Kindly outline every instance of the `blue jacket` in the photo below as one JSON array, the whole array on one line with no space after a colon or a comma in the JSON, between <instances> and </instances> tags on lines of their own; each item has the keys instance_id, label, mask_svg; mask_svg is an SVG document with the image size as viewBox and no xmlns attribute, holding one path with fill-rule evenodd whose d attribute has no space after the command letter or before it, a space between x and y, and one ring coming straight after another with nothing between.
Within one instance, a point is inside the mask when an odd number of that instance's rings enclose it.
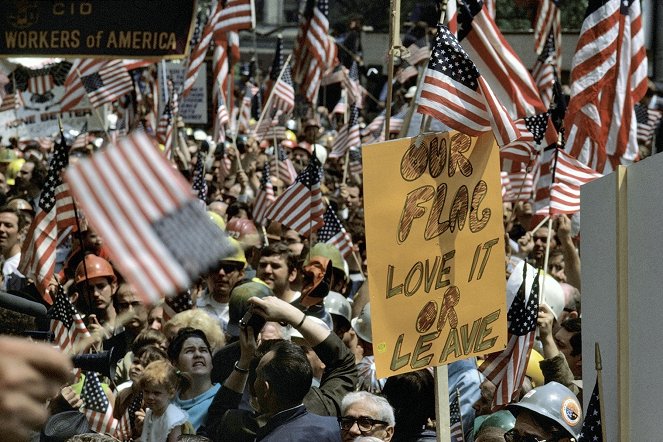
<instances>
[{"instance_id":1,"label":"blue jacket","mask_svg":"<svg viewBox=\"0 0 663 442\"><path fill-rule=\"evenodd\" d=\"M341 442L341 438L340 427L337 418L333 417L316 415L308 412L303 404L300 406L280 412L271 417L264 426L257 431L256 441L272 442L307 442L314 440L317 442Z\"/></svg>"}]
</instances>

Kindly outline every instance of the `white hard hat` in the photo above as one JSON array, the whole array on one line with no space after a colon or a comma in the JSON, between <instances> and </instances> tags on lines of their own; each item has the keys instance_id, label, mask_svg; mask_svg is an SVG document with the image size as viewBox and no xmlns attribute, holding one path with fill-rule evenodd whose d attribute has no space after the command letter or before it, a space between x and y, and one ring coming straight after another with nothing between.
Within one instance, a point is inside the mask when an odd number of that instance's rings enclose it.
<instances>
[{"instance_id":1,"label":"white hard hat","mask_svg":"<svg viewBox=\"0 0 663 442\"><path fill-rule=\"evenodd\" d=\"M527 265L525 292L525 302L529 299L530 292L534 281L535 275L539 278L539 287L544 286L544 293L540 297L551 309L556 320L564 309L564 295L563 290L559 283L551 276L546 274L544 283L543 273L524 261L520 261L514 268L507 282L506 292L507 310L511 305L523 281L523 266Z\"/></svg>"},{"instance_id":2,"label":"white hard hat","mask_svg":"<svg viewBox=\"0 0 663 442\"><path fill-rule=\"evenodd\" d=\"M367 342L372 343L372 333L371 322L370 307L370 303L367 303L362 309L358 317L352 319L351 323L352 327L355 331L358 337Z\"/></svg>"},{"instance_id":3,"label":"white hard hat","mask_svg":"<svg viewBox=\"0 0 663 442\"><path fill-rule=\"evenodd\" d=\"M326 161L328 154L327 149L323 146L317 143L313 145L314 152L321 165L324 165Z\"/></svg>"}]
</instances>

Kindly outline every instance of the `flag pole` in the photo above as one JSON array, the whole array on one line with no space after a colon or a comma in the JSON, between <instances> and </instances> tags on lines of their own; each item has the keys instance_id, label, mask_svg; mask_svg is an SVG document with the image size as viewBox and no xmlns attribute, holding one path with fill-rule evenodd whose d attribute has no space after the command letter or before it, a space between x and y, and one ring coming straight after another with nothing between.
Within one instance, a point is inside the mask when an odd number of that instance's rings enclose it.
<instances>
[{"instance_id":1,"label":"flag pole","mask_svg":"<svg viewBox=\"0 0 663 442\"><path fill-rule=\"evenodd\" d=\"M437 428L437 442L451 442L450 427L450 410L448 388L448 365L445 364L434 368L435 378L435 397L436 395L435 405Z\"/></svg>"},{"instance_id":2,"label":"flag pole","mask_svg":"<svg viewBox=\"0 0 663 442\"><path fill-rule=\"evenodd\" d=\"M388 68L387 91L387 97L385 107L385 141L389 140L390 123L393 89L394 56L400 55L400 0L390 0L390 46L388 52Z\"/></svg>"},{"instance_id":3,"label":"flag pole","mask_svg":"<svg viewBox=\"0 0 663 442\"><path fill-rule=\"evenodd\" d=\"M548 268L548 264L550 252L550 244L552 236L552 214L550 213L552 205L549 210L550 215L548 219L548 232L546 242L546 247L545 252L543 269L544 273L544 277L541 286L541 302L543 302L543 297L545 286L545 274L547 274ZM556 172L556 168L558 159L558 153L560 148L561 150L563 143L563 134L561 131L558 135L558 140L555 148L554 159L551 175L551 187L554 185Z\"/></svg>"},{"instance_id":4,"label":"flag pole","mask_svg":"<svg viewBox=\"0 0 663 442\"><path fill-rule=\"evenodd\" d=\"M272 87L267 102L264 106L258 121L255 127L260 127L260 125L265 116L266 112L271 106L271 104L275 89L275 87ZM276 85L281 79L285 69L289 64L292 54L289 54L284 64L274 85ZM240 109L240 115L241 113L241 107Z\"/></svg>"},{"instance_id":5,"label":"flag pole","mask_svg":"<svg viewBox=\"0 0 663 442\"><path fill-rule=\"evenodd\" d=\"M595 366L597 373L597 381L599 398L600 418L601 422L602 440L607 442L605 418L604 412L605 414L604 400L602 378L602 362L599 343L595 341Z\"/></svg>"},{"instance_id":6,"label":"flag pole","mask_svg":"<svg viewBox=\"0 0 663 442\"><path fill-rule=\"evenodd\" d=\"M110 135L106 127L106 125L99 114L98 110L94 105L92 106L95 115L101 124L101 126L105 133L109 141L111 140ZM76 72L78 76L79 80L82 84L82 76L78 67L76 67ZM87 90L86 92L86 97L87 95Z\"/></svg>"}]
</instances>

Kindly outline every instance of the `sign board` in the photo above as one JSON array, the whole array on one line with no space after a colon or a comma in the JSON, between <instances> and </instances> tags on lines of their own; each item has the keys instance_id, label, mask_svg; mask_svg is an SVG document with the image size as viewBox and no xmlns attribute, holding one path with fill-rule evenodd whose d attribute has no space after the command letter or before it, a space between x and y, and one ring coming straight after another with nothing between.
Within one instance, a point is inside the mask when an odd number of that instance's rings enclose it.
<instances>
[{"instance_id":1,"label":"sign board","mask_svg":"<svg viewBox=\"0 0 663 442\"><path fill-rule=\"evenodd\" d=\"M385 377L502 350L507 341L506 318L504 237L498 148L491 133L475 138L454 131L363 146L365 216L373 344L378 377Z\"/></svg>"},{"instance_id":2,"label":"sign board","mask_svg":"<svg viewBox=\"0 0 663 442\"><path fill-rule=\"evenodd\" d=\"M207 64L203 63L200 68L192 89L188 95L180 103L178 111L186 124L208 124L207 93ZM172 62L166 63L167 75L172 80L176 90L180 89L184 82L185 66L186 65ZM160 84L161 90L168 90ZM164 107L166 100L162 100Z\"/></svg>"},{"instance_id":3,"label":"sign board","mask_svg":"<svg viewBox=\"0 0 663 442\"><path fill-rule=\"evenodd\" d=\"M98 57L119 58L182 58L186 54L195 19L196 5L195 0L170 0L148 1L119 0L55 1L3 0L0 4L0 17L2 24L0 35L0 57L20 56Z\"/></svg>"}]
</instances>

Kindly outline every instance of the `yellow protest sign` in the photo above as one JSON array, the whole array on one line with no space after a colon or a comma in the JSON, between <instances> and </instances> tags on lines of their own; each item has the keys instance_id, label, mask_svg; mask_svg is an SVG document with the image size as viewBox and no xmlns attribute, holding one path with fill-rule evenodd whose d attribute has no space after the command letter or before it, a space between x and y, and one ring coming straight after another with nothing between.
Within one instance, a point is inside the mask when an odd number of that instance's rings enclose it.
<instances>
[{"instance_id":1,"label":"yellow protest sign","mask_svg":"<svg viewBox=\"0 0 663 442\"><path fill-rule=\"evenodd\" d=\"M491 133L475 138L453 131L414 138L405 138L363 147L365 218L373 342L378 377L384 377L502 350L506 343L505 266L499 152Z\"/></svg>"}]
</instances>

